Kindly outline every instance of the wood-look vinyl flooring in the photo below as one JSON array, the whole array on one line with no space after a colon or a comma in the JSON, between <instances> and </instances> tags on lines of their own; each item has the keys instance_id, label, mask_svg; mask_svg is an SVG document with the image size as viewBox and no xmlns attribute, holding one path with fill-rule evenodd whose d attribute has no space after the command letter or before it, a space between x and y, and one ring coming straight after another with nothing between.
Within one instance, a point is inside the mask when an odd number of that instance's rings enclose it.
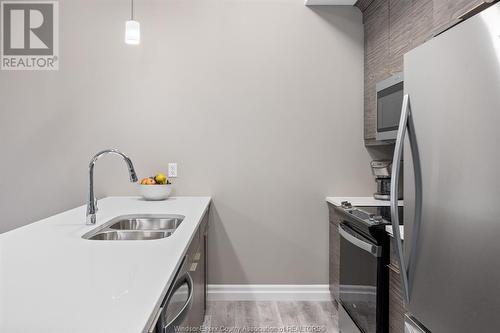
<instances>
[{"instance_id":1,"label":"wood-look vinyl flooring","mask_svg":"<svg viewBox=\"0 0 500 333\"><path fill-rule=\"evenodd\" d=\"M204 332L227 332L231 333L246 332L316 332L338 333L338 328L337 311L332 302L294 301L216 301L208 303L204 326Z\"/></svg>"}]
</instances>

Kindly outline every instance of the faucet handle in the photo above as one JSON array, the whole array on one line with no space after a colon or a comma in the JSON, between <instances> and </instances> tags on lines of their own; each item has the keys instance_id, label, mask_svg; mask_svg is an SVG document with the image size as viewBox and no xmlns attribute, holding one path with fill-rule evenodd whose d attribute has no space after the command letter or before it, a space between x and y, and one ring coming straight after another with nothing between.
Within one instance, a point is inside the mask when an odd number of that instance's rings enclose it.
<instances>
[{"instance_id":1,"label":"faucet handle","mask_svg":"<svg viewBox=\"0 0 500 333\"><path fill-rule=\"evenodd\" d=\"M86 222L86 224L91 225L95 224L96 222L96 215L94 214L89 214L91 215L87 215Z\"/></svg>"}]
</instances>

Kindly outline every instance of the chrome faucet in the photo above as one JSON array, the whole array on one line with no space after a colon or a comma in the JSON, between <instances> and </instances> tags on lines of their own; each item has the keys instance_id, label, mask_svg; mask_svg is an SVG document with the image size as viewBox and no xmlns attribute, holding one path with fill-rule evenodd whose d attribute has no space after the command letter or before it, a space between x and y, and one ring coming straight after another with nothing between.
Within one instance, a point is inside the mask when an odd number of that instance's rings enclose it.
<instances>
[{"instance_id":1,"label":"chrome faucet","mask_svg":"<svg viewBox=\"0 0 500 333\"><path fill-rule=\"evenodd\" d=\"M94 194L94 181L93 177L95 162L102 156L108 154L115 154L121 156L127 164L131 182L137 182L137 176L132 162L130 158L116 149L110 149L99 152L92 159L89 165L89 190L87 206L86 217L86 224L96 224L97 200Z\"/></svg>"}]
</instances>

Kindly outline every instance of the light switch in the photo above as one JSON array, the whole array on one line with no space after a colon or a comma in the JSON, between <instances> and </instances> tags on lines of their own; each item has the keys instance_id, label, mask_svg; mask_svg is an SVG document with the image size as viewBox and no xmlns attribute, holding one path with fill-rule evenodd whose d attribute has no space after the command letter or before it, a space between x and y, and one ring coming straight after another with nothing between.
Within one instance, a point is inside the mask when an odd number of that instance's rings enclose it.
<instances>
[{"instance_id":1,"label":"light switch","mask_svg":"<svg viewBox=\"0 0 500 333\"><path fill-rule=\"evenodd\" d=\"M173 178L177 177L177 163L169 163L168 166L168 176L169 178Z\"/></svg>"}]
</instances>

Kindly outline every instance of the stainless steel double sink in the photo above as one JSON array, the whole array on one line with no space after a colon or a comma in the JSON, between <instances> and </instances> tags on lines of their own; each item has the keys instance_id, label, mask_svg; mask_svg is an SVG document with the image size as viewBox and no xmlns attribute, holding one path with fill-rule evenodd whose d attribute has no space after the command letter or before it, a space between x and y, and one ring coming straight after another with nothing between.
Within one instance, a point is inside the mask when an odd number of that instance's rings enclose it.
<instances>
[{"instance_id":1,"label":"stainless steel double sink","mask_svg":"<svg viewBox=\"0 0 500 333\"><path fill-rule=\"evenodd\" d=\"M144 214L140 215L126 215L117 217L97 228L83 235L82 238L90 240L152 240L166 238L173 234L185 218L185 216L179 215L153 215Z\"/></svg>"}]
</instances>

